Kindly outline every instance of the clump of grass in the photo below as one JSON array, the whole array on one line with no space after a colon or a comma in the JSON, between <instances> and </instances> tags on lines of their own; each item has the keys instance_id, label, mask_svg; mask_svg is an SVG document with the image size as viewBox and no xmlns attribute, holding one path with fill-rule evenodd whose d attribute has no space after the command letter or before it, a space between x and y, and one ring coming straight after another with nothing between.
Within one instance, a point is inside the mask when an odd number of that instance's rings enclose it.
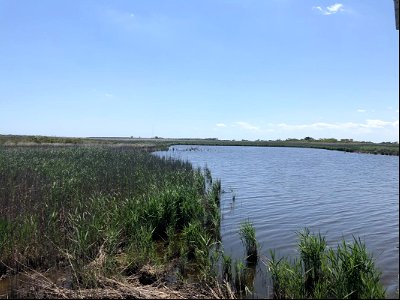
<instances>
[{"instance_id":1,"label":"clump of grass","mask_svg":"<svg viewBox=\"0 0 400 300\"><path fill-rule=\"evenodd\" d=\"M327 276L335 286L333 290L333 296L337 298L365 299L370 298L385 298L385 291L380 281L381 272L376 269L372 256L367 251L364 243L358 238L353 237L353 243L349 244L344 241L338 246L336 251L330 249L328 253L328 259Z\"/></svg>"},{"instance_id":2,"label":"clump of grass","mask_svg":"<svg viewBox=\"0 0 400 300\"><path fill-rule=\"evenodd\" d=\"M232 280L227 282L234 288L234 292L236 296L240 298L245 297L251 293L253 289L254 284L255 272L255 265L249 265L240 260L239 261L235 261L234 266L234 272L232 275Z\"/></svg>"},{"instance_id":3,"label":"clump of grass","mask_svg":"<svg viewBox=\"0 0 400 300\"><path fill-rule=\"evenodd\" d=\"M256 263L258 259L258 244L256 238L254 225L248 220L240 224L239 233L241 239L243 244L245 247L247 256L246 257L247 262Z\"/></svg>"},{"instance_id":4,"label":"clump of grass","mask_svg":"<svg viewBox=\"0 0 400 300\"><path fill-rule=\"evenodd\" d=\"M298 232L299 242L298 246L300 253L301 259L304 265L305 277L305 291L307 295L311 295L315 289L316 285L320 282L322 275L322 261L325 254L326 244L325 237L321 236L321 234L315 235L310 235L310 231L307 227L302 231Z\"/></svg>"},{"instance_id":5,"label":"clump of grass","mask_svg":"<svg viewBox=\"0 0 400 300\"><path fill-rule=\"evenodd\" d=\"M273 299L284 299L288 298L299 299L303 298L304 292L304 285L302 275L302 270L301 261L296 259L290 263L287 259L283 258L277 259L275 251L270 251L271 259L268 263L268 268L272 278L273 286Z\"/></svg>"},{"instance_id":6,"label":"clump of grass","mask_svg":"<svg viewBox=\"0 0 400 300\"><path fill-rule=\"evenodd\" d=\"M307 228L298 233L299 239L299 245L300 259L296 259L290 263L286 258L277 259L275 253L271 251L271 259L268 263L269 272L271 272L274 291L274 298L280 299L291 298L312 298L363 299L376 298L380 299L385 297L385 291L379 280L381 273L376 269L372 257L367 251L365 245L360 239L353 238L353 243L348 243L343 239L341 244L338 245L337 249L327 248L325 238L319 234L317 235L311 234Z\"/></svg>"},{"instance_id":7,"label":"clump of grass","mask_svg":"<svg viewBox=\"0 0 400 300\"><path fill-rule=\"evenodd\" d=\"M231 256L224 254L222 254L222 273L223 279L227 282L232 282L233 277L232 274L232 260Z\"/></svg>"},{"instance_id":8,"label":"clump of grass","mask_svg":"<svg viewBox=\"0 0 400 300\"><path fill-rule=\"evenodd\" d=\"M204 174L207 185L210 186L212 183L212 177L210 169L207 167L205 167L204 170Z\"/></svg>"},{"instance_id":9,"label":"clump of grass","mask_svg":"<svg viewBox=\"0 0 400 300\"><path fill-rule=\"evenodd\" d=\"M236 290L236 293L239 294L243 293L245 291L246 285L246 277L245 268L246 268L245 264L241 261L236 261L234 265L235 273L234 285Z\"/></svg>"}]
</instances>

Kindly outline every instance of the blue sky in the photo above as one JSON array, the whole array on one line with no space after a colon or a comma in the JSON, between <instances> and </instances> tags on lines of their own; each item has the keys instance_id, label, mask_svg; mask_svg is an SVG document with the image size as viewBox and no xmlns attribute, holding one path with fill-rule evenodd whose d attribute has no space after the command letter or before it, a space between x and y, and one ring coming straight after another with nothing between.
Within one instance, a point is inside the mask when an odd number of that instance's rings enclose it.
<instances>
[{"instance_id":1,"label":"blue sky","mask_svg":"<svg viewBox=\"0 0 400 300\"><path fill-rule=\"evenodd\" d=\"M180 0L113 1L87 0L30 1L0 0L0 134L26 134L64 136L206 137L240 140L302 138L306 136L344 138L377 142L399 140L399 35L395 27L393 0L324 1L316 0Z\"/></svg>"}]
</instances>

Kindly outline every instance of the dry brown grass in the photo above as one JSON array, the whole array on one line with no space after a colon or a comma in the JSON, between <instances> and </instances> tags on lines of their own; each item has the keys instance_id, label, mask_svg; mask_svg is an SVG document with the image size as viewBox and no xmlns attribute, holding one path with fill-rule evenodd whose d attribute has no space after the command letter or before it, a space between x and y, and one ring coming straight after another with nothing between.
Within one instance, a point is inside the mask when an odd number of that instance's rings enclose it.
<instances>
[{"instance_id":1,"label":"dry brown grass","mask_svg":"<svg viewBox=\"0 0 400 300\"><path fill-rule=\"evenodd\" d=\"M122 276L111 278L102 275L101 270L105 261L105 256L102 246L95 260L86 265L85 269L95 276L96 288L71 288L73 272L69 267L62 270L56 270L50 269L43 272L38 271L20 263L24 270L15 275L10 275L14 281L14 286L9 287L13 290L13 297L22 298L47 299L235 299L235 296L229 283L225 282L222 283L216 282L211 286L206 283L186 282L178 281L174 283L167 282L164 278L167 274L171 273L174 268L174 262L167 266L157 266L145 265L136 273L130 276ZM154 282L150 284L141 284L143 276L154 278ZM7 298L11 295L1 295Z\"/></svg>"},{"instance_id":2,"label":"dry brown grass","mask_svg":"<svg viewBox=\"0 0 400 300\"><path fill-rule=\"evenodd\" d=\"M187 283L178 285L168 286L162 282L156 282L150 285L143 285L139 283L138 276L133 276L117 280L112 278L98 277L97 280L100 286L98 288L74 290L63 287L62 279L55 283L45 274L34 271L35 272L25 272L22 278L20 275L20 283L18 288L17 295L22 298L61 299L158 299L208 299L212 298L217 299L234 299L234 295L228 284L222 285L218 284L212 288L207 285L202 285L194 283Z\"/></svg>"}]
</instances>

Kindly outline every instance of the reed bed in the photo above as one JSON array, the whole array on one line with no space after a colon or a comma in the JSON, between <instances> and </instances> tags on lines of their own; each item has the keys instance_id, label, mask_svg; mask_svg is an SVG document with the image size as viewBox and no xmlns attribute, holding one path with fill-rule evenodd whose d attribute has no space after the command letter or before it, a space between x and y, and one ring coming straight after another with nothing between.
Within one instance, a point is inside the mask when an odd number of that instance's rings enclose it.
<instances>
[{"instance_id":1,"label":"reed bed","mask_svg":"<svg viewBox=\"0 0 400 300\"><path fill-rule=\"evenodd\" d=\"M208 187L202 170L193 168L189 163L166 158L161 158L131 147L83 146L65 147L38 146L34 147L0 147L0 275L28 268L41 269L56 267L71 269L71 284L73 288L93 288L99 285L98 277L118 274L128 276L138 272L146 265L162 265L176 260L183 265L182 270L189 268L205 273L211 272L209 256L213 244L218 241L220 221L219 204L220 182L210 182Z\"/></svg>"},{"instance_id":2,"label":"reed bed","mask_svg":"<svg viewBox=\"0 0 400 300\"><path fill-rule=\"evenodd\" d=\"M360 239L354 237L352 243L348 243L343 239L336 249L328 248L324 236L312 234L307 228L298 233L299 241L298 246L301 258L290 261L285 258L277 259L275 252L271 250L271 259L266 263L271 274L274 292L274 298L279 299L295 298L302 299L381 299L385 298L385 291L380 281L381 274L374 264L373 258L367 251L365 245Z\"/></svg>"}]
</instances>

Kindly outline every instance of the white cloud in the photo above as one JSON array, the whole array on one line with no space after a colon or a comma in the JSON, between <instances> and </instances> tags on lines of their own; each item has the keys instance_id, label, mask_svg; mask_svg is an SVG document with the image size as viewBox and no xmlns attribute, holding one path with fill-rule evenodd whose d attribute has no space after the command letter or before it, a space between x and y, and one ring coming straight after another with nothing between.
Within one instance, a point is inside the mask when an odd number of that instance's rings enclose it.
<instances>
[{"instance_id":1,"label":"white cloud","mask_svg":"<svg viewBox=\"0 0 400 300\"><path fill-rule=\"evenodd\" d=\"M364 109L357 109L357 112L362 113L368 112Z\"/></svg>"},{"instance_id":2,"label":"white cloud","mask_svg":"<svg viewBox=\"0 0 400 300\"><path fill-rule=\"evenodd\" d=\"M280 123L276 124L270 123L262 127L256 126L251 124L247 122L241 121L235 122L230 126L223 123L218 123L214 125L221 128L234 127L239 127L246 130L261 132L272 132L278 130L290 131L313 130L343 130L358 129L362 130L369 129L381 129L385 128L387 129L399 126L399 120L391 121L385 121L377 119L368 119L363 123L346 122L340 123L333 123L319 122L308 124L294 124Z\"/></svg>"},{"instance_id":3,"label":"white cloud","mask_svg":"<svg viewBox=\"0 0 400 300\"><path fill-rule=\"evenodd\" d=\"M114 95L110 93L105 93L104 96L108 98L114 98Z\"/></svg>"},{"instance_id":4,"label":"white cloud","mask_svg":"<svg viewBox=\"0 0 400 300\"><path fill-rule=\"evenodd\" d=\"M236 122L234 123L240 127L240 128L253 131L260 131L260 128L251 124L247 123L248 122L238 121L240 122Z\"/></svg>"},{"instance_id":5,"label":"white cloud","mask_svg":"<svg viewBox=\"0 0 400 300\"><path fill-rule=\"evenodd\" d=\"M327 8L323 8L319 6L317 6L313 7L313 9L318 11L322 14L324 15L328 15L335 14L341 11L344 11L343 6L343 4L339 3L335 3L335 4L325 7Z\"/></svg>"},{"instance_id":6,"label":"white cloud","mask_svg":"<svg viewBox=\"0 0 400 300\"><path fill-rule=\"evenodd\" d=\"M333 129L341 130L352 129L369 129L397 127L399 121L397 120L392 122L388 121L376 120L366 120L366 123L355 123L351 122L339 123L325 123L321 122L309 124L289 125L285 123L278 124L277 127L286 130L297 130L312 129L316 130Z\"/></svg>"},{"instance_id":7,"label":"white cloud","mask_svg":"<svg viewBox=\"0 0 400 300\"><path fill-rule=\"evenodd\" d=\"M327 7L327 10L331 13L337 13L338 11L342 11L343 9L343 4L337 3L335 4L334 4L330 6Z\"/></svg>"},{"instance_id":8,"label":"white cloud","mask_svg":"<svg viewBox=\"0 0 400 300\"><path fill-rule=\"evenodd\" d=\"M320 122L316 122L318 123L309 124L305 124L291 125L284 123L278 124L277 126L282 129L287 130L294 130L313 129L321 130L324 129L338 129L340 126L336 124L332 124Z\"/></svg>"},{"instance_id":9,"label":"white cloud","mask_svg":"<svg viewBox=\"0 0 400 300\"><path fill-rule=\"evenodd\" d=\"M321 12L322 13L323 13L323 9L319 6L313 7L314 10L317 10Z\"/></svg>"},{"instance_id":10,"label":"white cloud","mask_svg":"<svg viewBox=\"0 0 400 300\"><path fill-rule=\"evenodd\" d=\"M328 137L345 138L353 138L357 140L371 140L375 141L394 140L398 141L399 131L399 121L396 117L396 120L388 121L377 119L367 119L363 122L323 122L292 124L284 122L280 123L262 123L258 124L240 121L229 123L215 123L215 130L222 128L225 130L218 130L232 136L229 139L233 137L236 139L246 138L263 139L301 138L305 136L311 136L315 138L324 138Z\"/></svg>"},{"instance_id":11,"label":"white cloud","mask_svg":"<svg viewBox=\"0 0 400 300\"><path fill-rule=\"evenodd\" d=\"M398 120L393 122L389 122L380 120L367 120L367 123L365 124L361 124L362 127L369 128L383 128L389 126L396 126L396 123L398 126Z\"/></svg>"}]
</instances>

